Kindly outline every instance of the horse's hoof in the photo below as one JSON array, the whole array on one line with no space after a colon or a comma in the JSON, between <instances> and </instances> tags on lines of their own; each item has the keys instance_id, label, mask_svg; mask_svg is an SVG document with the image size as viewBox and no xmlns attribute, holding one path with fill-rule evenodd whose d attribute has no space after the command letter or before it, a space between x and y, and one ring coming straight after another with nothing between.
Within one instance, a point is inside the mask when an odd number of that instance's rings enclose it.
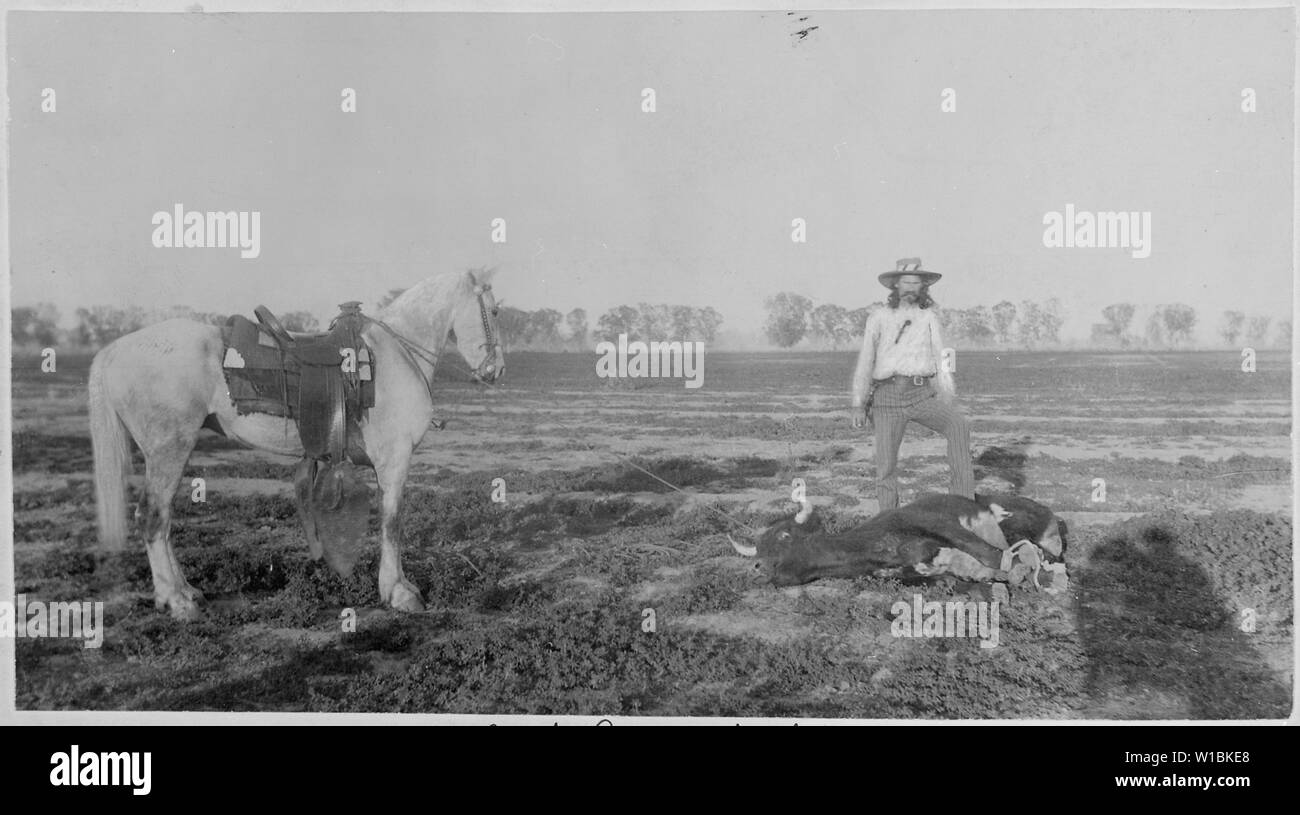
<instances>
[{"instance_id":1,"label":"horse's hoof","mask_svg":"<svg viewBox=\"0 0 1300 815\"><path fill-rule=\"evenodd\" d=\"M392 608L405 612L416 613L424 611L424 605L421 599L419 591L408 581L404 579L393 587L389 602Z\"/></svg>"},{"instance_id":2,"label":"horse's hoof","mask_svg":"<svg viewBox=\"0 0 1300 815\"><path fill-rule=\"evenodd\" d=\"M191 622L201 618L201 612L197 600L202 598L201 593L194 592L199 595L197 599L178 592L170 598L156 603L159 608L166 607L169 611L172 618L182 622Z\"/></svg>"}]
</instances>

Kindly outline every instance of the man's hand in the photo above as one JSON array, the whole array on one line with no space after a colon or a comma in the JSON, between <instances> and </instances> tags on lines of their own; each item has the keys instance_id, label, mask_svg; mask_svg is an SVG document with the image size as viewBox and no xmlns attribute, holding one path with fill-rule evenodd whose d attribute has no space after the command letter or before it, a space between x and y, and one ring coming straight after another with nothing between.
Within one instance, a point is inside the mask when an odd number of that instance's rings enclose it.
<instances>
[{"instance_id":1,"label":"man's hand","mask_svg":"<svg viewBox=\"0 0 1300 815\"><path fill-rule=\"evenodd\" d=\"M869 423L869 407L865 406L851 408L852 425L854 429L861 429L865 424Z\"/></svg>"},{"instance_id":2,"label":"man's hand","mask_svg":"<svg viewBox=\"0 0 1300 815\"><path fill-rule=\"evenodd\" d=\"M950 406L954 404L956 399L955 390L955 377L952 372L943 371L942 367L933 382L933 386L937 397L941 403Z\"/></svg>"}]
</instances>

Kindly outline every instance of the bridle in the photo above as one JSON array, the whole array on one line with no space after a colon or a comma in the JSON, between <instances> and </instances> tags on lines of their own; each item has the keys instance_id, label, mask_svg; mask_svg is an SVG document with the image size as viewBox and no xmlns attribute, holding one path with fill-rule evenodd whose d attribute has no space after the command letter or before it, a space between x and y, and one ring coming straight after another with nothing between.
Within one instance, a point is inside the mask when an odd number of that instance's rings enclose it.
<instances>
[{"instance_id":1,"label":"bridle","mask_svg":"<svg viewBox=\"0 0 1300 815\"><path fill-rule=\"evenodd\" d=\"M383 329L394 338L425 385L432 405L436 406L437 402L434 391L433 378L440 356L440 352L430 350L412 341L381 320L366 316L364 321L374 324ZM475 380L484 385L491 384L484 379L480 371L489 364L495 365L496 353L501 344L491 328L485 294L491 291L491 284L481 284L474 289L479 308L481 321L486 341L479 346L487 351L484 361L471 373ZM417 360L423 361L430 365L430 375L426 377Z\"/></svg>"},{"instance_id":2,"label":"bridle","mask_svg":"<svg viewBox=\"0 0 1300 815\"><path fill-rule=\"evenodd\" d=\"M495 364L497 351L500 346L499 340L492 330L489 319L488 308L485 301L485 294L491 291L491 284L480 284L475 289L485 341L479 347L486 350L485 361L479 365L480 370L487 364ZM483 381L476 368L475 375L479 381ZM495 306L493 311L495 315Z\"/></svg>"}]
</instances>

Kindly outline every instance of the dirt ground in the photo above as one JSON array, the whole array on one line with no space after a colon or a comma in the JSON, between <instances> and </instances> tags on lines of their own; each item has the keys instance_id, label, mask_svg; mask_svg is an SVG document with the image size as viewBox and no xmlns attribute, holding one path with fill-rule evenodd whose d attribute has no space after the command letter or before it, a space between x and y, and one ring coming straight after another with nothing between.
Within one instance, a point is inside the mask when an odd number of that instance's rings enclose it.
<instances>
[{"instance_id":1,"label":"dirt ground","mask_svg":"<svg viewBox=\"0 0 1300 815\"><path fill-rule=\"evenodd\" d=\"M1261 353L1257 373L1242 373L1236 354L962 354L957 375L961 403L972 421L979 490L1024 494L1053 508L1069 523L1069 592L1059 597L1018 590L1002 613L998 648L962 638L899 638L890 633L894 602L951 599L948 589L863 577L777 590L726 542L736 528L721 512L755 528L791 513L790 484L798 476L829 527L843 526L875 513L872 442L849 425L845 399L852 354L710 354L702 389L688 390L680 380L598 380L590 354L512 354L507 382L489 391L450 379L439 384L447 430L429 432L412 468L404 520L406 573L424 593L429 611L410 616L378 603L376 533L348 581L309 559L290 496L291 461L240 448L206 431L185 475L206 479L206 503L177 494L174 539L185 574L208 598L202 620L184 625L155 610L144 545L110 556L96 549L84 361L60 356L58 374L42 374L37 359L14 359L15 589L30 599L104 601L107 629L102 649L50 638L17 640L18 709L330 711L974 719L1251 719L1289 716L1293 683L1291 419L1289 355ZM904 499L947 488L943 439L914 424L902 448ZM505 502L490 500L495 478L505 482ZM682 490L676 491L634 469L632 461ZM356 631L343 631L340 616L355 610Z\"/></svg>"}]
</instances>

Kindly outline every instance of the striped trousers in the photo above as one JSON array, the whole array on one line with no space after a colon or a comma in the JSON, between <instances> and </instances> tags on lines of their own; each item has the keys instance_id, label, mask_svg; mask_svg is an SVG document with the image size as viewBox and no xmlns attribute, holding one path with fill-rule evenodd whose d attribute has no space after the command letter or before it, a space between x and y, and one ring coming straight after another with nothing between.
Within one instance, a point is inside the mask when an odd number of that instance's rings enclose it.
<instances>
[{"instance_id":1,"label":"striped trousers","mask_svg":"<svg viewBox=\"0 0 1300 815\"><path fill-rule=\"evenodd\" d=\"M899 451L907 424L913 421L942 434L947 440L947 455L950 472L950 494L974 498L974 478L971 454L969 422L956 406L947 404L938 399L930 382L918 386L909 381L904 382L888 381L880 383L875 390L871 412L874 429L877 470L877 492L881 511L897 508L899 504L897 468Z\"/></svg>"}]
</instances>

